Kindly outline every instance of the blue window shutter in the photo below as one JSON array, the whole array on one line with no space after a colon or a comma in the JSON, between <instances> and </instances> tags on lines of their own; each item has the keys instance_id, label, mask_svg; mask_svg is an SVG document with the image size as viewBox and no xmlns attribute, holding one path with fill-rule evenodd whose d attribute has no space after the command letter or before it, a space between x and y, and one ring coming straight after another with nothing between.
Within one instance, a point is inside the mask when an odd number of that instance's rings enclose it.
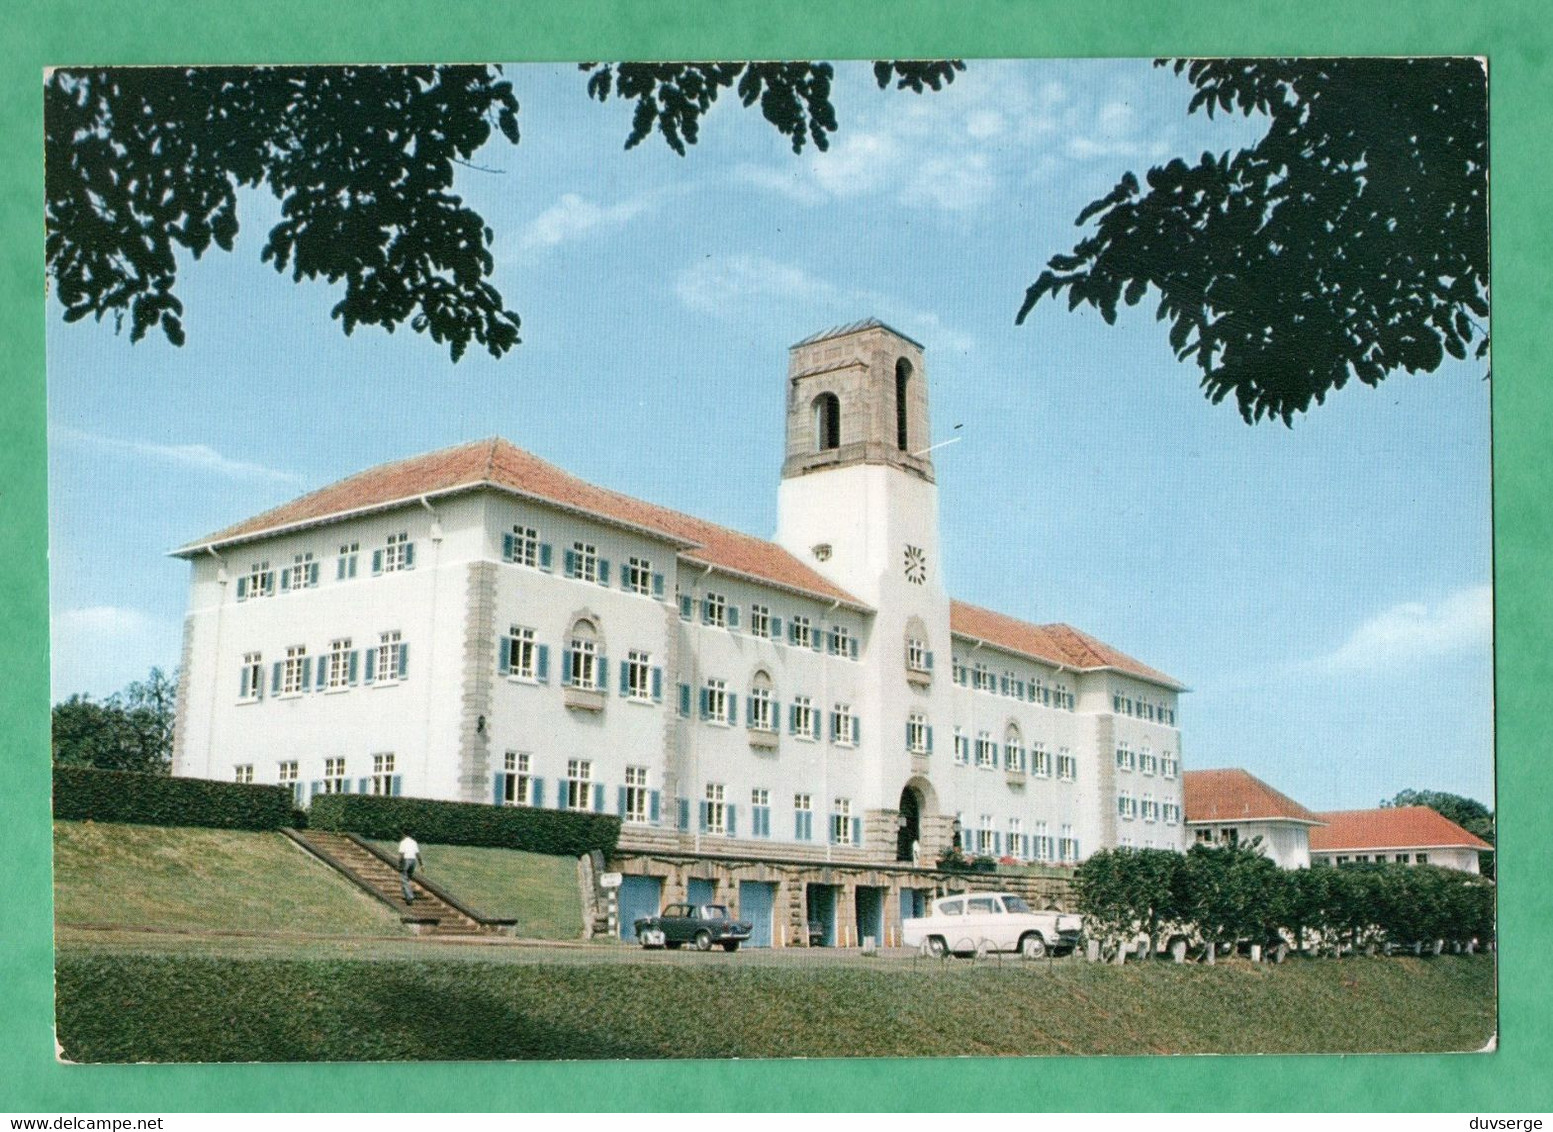
<instances>
[{"instance_id":1,"label":"blue window shutter","mask_svg":"<svg viewBox=\"0 0 1553 1132\"><path fill-rule=\"evenodd\" d=\"M926 727L926 750L928 754L932 754L933 750L933 727L930 725Z\"/></svg>"},{"instance_id":2,"label":"blue window shutter","mask_svg":"<svg viewBox=\"0 0 1553 1132\"><path fill-rule=\"evenodd\" d=\"M816 631L811 634L811 646L814 652L822 652L824 647L822 638L825 634L819 631Z\"/></svg>"},{"instance_id":3,"label":"blue window shutter","mask_svg":"<svg viewBox=\"0 0 1553 1132\"><path fill-rule=\"evenodd\" d=\"M830 741L835 742L837 735L837 730L836 726L837 720L834 712L828 713L829 723L829 735Z\"/></svg>"},{"instance_id":4,"label":"blue window shutter","mask_svg":"<svg viewBox=\"0 0 1553 1132\"><path fill-rule=\"evenodd\" d=\"M859 659L859 642L857 638L850 638L848 645L849 658L855 661Z\"/></svg>"},{"instance_id":5,"label":"blue window shutter","mask_svg":"<svg viewBox=\"0 0 1553 1132\"><path fill-rule=\"evenodd\" d=\"M539 561L540 569L547 572L552 571L552 549L549 543L539 545Z\"/></svg>"},{"instance_id":6,"label":"blue window shutter","mask_svg":"<svg viewBox=\"0 0 1553 1132\"><path fill-rule=\"evenodd\" d=\"M728 628L736 630L740 628L740 608L736 605L730 604L727 609L727 614Z\"/></svg>"},{"instance_id":7,"label":"blue window shutter","mask_svg":"<svg viewBox=\"0 0 1553 1132\"><path fill-rule=\"evenodd\" d=\"M906 724L906 745L909 750L911 746L912 736L912 725L909 719Z\"/></svg>"},{"instance_id":8,"label":"blue window shutter","mask_svg":"<svg viewBox=\"0 0 1553 1132\"><path fill-rule=\"evenodd\" d=\"M314 781L310 783L310 798L315 797L323 791L323 781Z\"/></svg>"},{"instance_id":9,"label":"blue window shutter","mask_svg":"<svg viewBox=\"0 0 1553 1132\"><path fill-rule=\"evenodd\" d=\"M851 722L851 740L854 745L860 744L860 717L853 715Z\"/></svg>"},{"instance_id":10,"label":"blue window shutter","mask_svg":"<svg viewBox=\"0 0 1553 1132\"><path fill-rule=\"evenodd\" d=\"M702 801L699 806L699 831L703 833L707 832L708 820L708 807L706 802Z\"/></svg>"},{"instance_id":11,"label":"blue window shutter","mask_svg":"<svg viewBox=\"0 0 1553 1132\"><path fill-rule=\"evenodd\" d=\"M754 724L754 712L755 702L753 697L747 697L746 702L746 717L745 724L747 728L752 728Z\"/></svg>"},{"instance_id":12,"label":"blue window shutter","mask_svg":"<svg viewBox=\"0 0 1553 1132\"><path fill-rule=\"evenodd\" d=\"M610 574L610 561L601 558L598 563L598 581L601 586L608 586Z\"/></svg>"},{"instance_id":13,"label":"blue window shutter","mask_svg":"<svg viewBox=\"0 0 1553 1132\"><path fill-rule=\"evenodd\" d=\"M857 846L862 844L862 822L860 817L852 817L852 845Z\"/></svg>"},{"instance_id":14,"label":"blue window shutter","mask_svg":"<svg viewBox=\"0 0 1553 1132\"><path fill-rule=\"evenodd\" d=\"M368 794L370 791L370 780L365 777L359 779L358 794Z\"/></svg>"},{"instance_id":15,"label":"blue window shutter","mask_svg":"<svg viewBox=\"0 0 1553 1132\"><path fill-rule=\"evenodd\" d=\"M662 702L662 667L653 667L651 670L651 693L652 699L656 702Z\"/></svg>"},{"instance_id":16,"label":"blue window shutter","mask_svg":"<svg viewBox=\"0 0 1553 1132\"><path fill-rule=\"evenodd\" d=\"M651 577L651 588L652 596L656 599L662 599L665 592L664 575L660 573L654 573Z\"/></svg>"},{"instance_id":17,"label":"blue window shutter","mask_svg":"<svg viewBox=\"0 0 1553 1132\"><path fill-rule=\"evenodd\" d=\"M346 575L346 557L340 556L337 560L337 565L336 580L344 580Z\"/></svg>"},{"instance_id":18,"label":"blue window shutter","mask_svg":"<svg viewBox=\"0 0 1553 1132\"><path fill-rule=\"evenodd\" d=\"M407 679L408 647L408 642L401 643L398 655L398 667L397 678L401 680Z\"/></svg>"},{"instance_id":19,"label":"blue window shutter","mask_svg":"<svg viewBox=\"0 0 1553 1132\"><path fill-rule=\"evenodd\" d=\"M570 548L564 550L564 575L569 578L575 577L577 573L576 558L576 553Z\"/></svg>"},{"instance_id":20,"label":"blue window shutter","mask_svg":"<svg viewBox=\"0 0 1553 1132\"><path fill-rule=\"evenodd\" d=\"M708 718L710 712L709 695L709 689L704 687L700 689L699 702L699 710L700 718L704 720Z\"/></svg>"},{"instance_id":21,"label":"blue window shutter","mask_svg":"<svg viewBox=\"0 0 1553 1132\"><path fill-rule=\"evenodd\" d=\"M366 655L365 672L365 683L372 684L375 679L375 673L377 649L369 647L365 651Z\"/></svg>"},{"instance_id":22,"label":"blue window shutter","mask_svg":"<svg viewBox=\"0 0 1553 1132\"><path fill-rule=\"evenodd\" d=\"M288 592L290 588L290 570L281 570L281 581L280 588L281 592Z\"/></svg>"},{"instance_id":23,"label":"blue window shutter","mask_svg":"<svg viewBox=\"0 0 1553 1132\"><path fill-rule=\"evenodd\" d=\"M692 598L688 595L680 595L679 601L680 607L680 616L682 620L690 621L692 614Z\"/></svg>"},{"instance_id":24,"label":"blue window shutter","mask_svg":"<svg viewBox=\"0 0 1553 1132\"><path fill-rule=\"evenodd\" d=\"M516 551L516 541L515 536L511 533L504 533L502 543L502 557L504 561L511 562L515 559Z\"/></svg>"},{"instance_id":25,"label":"blue window shutter","mask_svg":"<svg viewBox=\"0 0 1553 1132\"><path fill-rule=\"evenodd\" d=\"M567 780L564 778L557 778L557 795L554 808L558 810L564 810L567 806Z\"/></svg>"},{"instance_id":26,"label":"blue window shutter","mask_svg":"<svg viewBox=\"0 0 1553 1132\"><path fill-rule=\"evenodd\" d=\"M798 627L796 623L789 623L788 644L796 646L798 642Z\"/></svg>"},{"instance_id":27,"label":"blue window shutter","mask_svg":"<svg viewBox=\"0 0 1553 1132\"><path fill-rule=\"evenodd\" d=\"M353 650L349 655L347 679L349 684L354 685L358 682L360 650Z\"/></svg>"},{"instance_id":28,"label":"blue window shutter","mask_svg":"<svg viewBox=\"0 0 1553 1132\"><path fill-rule=\"evenodd\" d=\"M632 574L628 567L622 567L620 574L620 586L623 591L629 592L631 589Z\"/></svg>"},{"instance_id":29,"label":"blue window shutter","mask_svg":"<svg viewBox=\"0 0 1553 1132\"><path fill-rule=\"evenodd\" d=\"M827 832L827 838L828 842L833 844L837 842L837 836L836 823L833 819L826 822Z\"/></svg>"},{"instance_id":30,"label":"blue window shutter","mask_svg":"<svg viewBox=\"0 0 1553 1132\"><path fill-rule=\"evenodd\" d=\"M354 552L349 556L348 563L348 577L353 578L357 577L357 557Z\"/></svg>"},{"instance_id":31,"label":"blue window shutter","mask_svg":"<svg viewBox=\"0 0 1553 1132\"><path fill-rule=\"evenodd\" d=\"M652 824L656 825L660 819L660 791L655 790L650 792L649 797L649 819Z\"/></svg>"},{"instance_id":32,"label":"blue window shutter","mask_svg":"<svg viewBox=\"0 0 1553 1132\"><path fill-rule=\"evenodd\" d=\"M373 575L377 575L382 573L383 557L383 553L381 549L373 551L372 566Z\"/></svg>"},{"instance_id":33,"label":"blue window shutter","mask_svg":"<svg viewBox=\"0 0 1553 1132\"><path fill-rule=\"evenodd\" d=\"M737 708L738 698L736 694L729 693L727 697L726 718L726 722L731 726L736 724L737 718Z\"/></svg>"},{"instance_id":34,"label":"blue window shutter","mask_svg":"<svg viewBox=\"0 0 1553 1132\"><path fill-rule=\"evenodd\" d=\"M316 688L321 691L326 689L328 682L328 672L329 666L326 662L324 657L319 657L316 669Z\"/></svg>"},{"instance_id":35,"label":"blue window shutter","mask_svg":"<svg viewBox=\"0 0 1553 1132\"><path fill-rule=\"evenodd\" d=\"M504 635L500 640L498 651L498 671L502 674L510 674L511 668L511 657L513 638Z\"/></svg>"},{"instance_id":36,"label":"blue window shutter","mask_svg":"<svg viewBox=\"0 0 1553 1132\"><path fill-rule=\"evenodd\" d=\"M629 689L629 665L627 661L621 661L619 664L619 693L622 697L628 695Z\"/></svg>"},{"instance_id":37,"label":"blue window shutter","mask_svg":"<svg viewBox=\"0 0 1553 1132\"><path fill-rule=\"evenodd\" d=\"M237 602L246 600L247 592L247 577L240 577L237 584L236 597Z\"/></svg>"},{"instance_id":38,"label":"blue window shutter","mask_svg":"<svg viewBox=\"0 0 1553 1132\"><path fill-rule=\"evenodd\" d=\"M538 808L542 807L544 803L544 780L536 775L531 781L531 802L533 807Z\"/></svg>"},{"instance_id":39,"label":"blue window shutter","mask_svg":"<svg viewBox=\"0 0 1553 1132\"><path fill-rule=\"evenodd\" d=\"M626 788L620 785L617 789L617 816L624 818L626 810Z\"/></svg>"},{"instance_id":40,"label":"blue window shutter","mask_svg":"<svg viewBox=\"0 0 1553 1132\"><path fill-rule=\"evenodd\" d=\"M310 586L318 587L320 580L320 564L315 562L308 565L308 582Z\"/></svg>"},{"instance_id":41,"label":"blue window shutter","mask_svg":"<svg viewBox=\"0 0 1553 1132\"><path fill-rule=\"evenodd\" d=\"M691 690L688 684L682 683L678 685L679 693L679 714L686 717L690 715Z\"/></svg>"},{"instance_id":42,"label":"blue window shutter","mask_svg":"<svg viewBox=\"0 0 1553 1132\"><path fill-rule=\"evenodd\" d=\"M797 734L798 708L796 704L789 705L788 726L788 730L790 734Z\"/></svg>"},{"instance_id":43,"label":"blue window shutter","mask_svg":"<svg viewBox=\"0 0 1553 1132\"><path fill-rule=\"evenodd\" d=\"M925 666L928 671L932 671L934 666L934 655L932 651L927 651L925 654Z\"/></svg>"},{"instance_id":44,"label":"blue window shutter","mask_svg":"<svg viewBox=\"0 0 1553 1132\"><path fill-rule=\"evenodd\" d=\"M736 835L737 829L737 805L730 804L726 807L727 825L727 832L730 837Z\"/></svg>"},{"instance_id":45,"label":"blue window shutter","mask_svg":"<svg viewBox=\"0 0 1553 1132\"><path fill-rule=\"evenodd\" d=\"M781 712L782 704L774 698L771 702L770 714L769 718L770 722L770 727L773 732L780 732L781 728Z\"/></svg>"},{"instance_id":46,"label":"blue window shutter","mask_svg":"<svg viewBox=\"0 0 1553 1132\"><path fill-rule=\"evenodd\" d=\"M593 798L593 811L597 813L603 813L605 809L604 792L603 786L599 784L595 784L591 787Z\"/></svg>"},{"instance_id":47,"label":"blue window shutter","mask_svg":"<svg viewBox=\"0 0 1553 1132\"><path fill-rule=\"evenodd\" d=\"M563 649L561 655L561 670L560 679L562 686L569 686L572 682L571 649Z\"/></svg>"},{"instance_id":48,"label":"blue window shutter","mask_svg":"<svg viewBox=\"0 0 1553 1132\"><path fill-rule=\"evenodd\" d=\"M1009 677L1005 674L999 677L999 684L1000 694L1005 695L1009 695Z\"/></svg>"},{"instance_id":49,"label":"blue window shutter","mask_svg":"<svg viewBox=\"0 0 1553 1132\"><path fill-rule=\"evenodd\" d=\"M711 604L708 599L704 598L700 602L701 610L701 620L703 624L710 623L711 617Z\"/></svg>"},{"instance_id":50,"label":"blue window shutter","mask_svg":"<svg viewBox=\"0 0 1553 1132\"><path fill-rule=\"evenodd\" d=\"M783 632L782 623L781 617L774 617L770 619L771 631L771 636L773 640L781 641Z\"/></svg>"},{"instance_id":51,"label":"blue window shutter","mask_svg":"<svg viewBox=\"0 0 1553 1132\"><path fill-rule=\"evenodd\" d=\"M677 808L677 828L683 831L688 831L689 827L689 800L685 798L679 798Z\"/></svg>"},{"instance_id":52,"label":"blue window shutter","mask_svg":"<svg viewBox=\"0 0 1553 1132\"><path fill-rule=\"evenodd\" d=\"M601 654L596 658L595 667L595 684L601 691L607 691L608 683L608 667L607 656Z\"/></svg>"},{"instance_id":53,"label":"blue window shutter","mask_svg":"<svg viewBox=\"0 0 1553 1132\"><path fill-rule=\"evenodd\" d=\"M548 646L542 644L537 647L536 678L541 683L548 683Z\"/></svg>"},{"instance_id":54,"label":"blue window shutter","mask_svg":"<svg viewBox=\"0 0 1553 1132\"><path fill-rule=\"evenodd\" d=\"M505 800L505 783L506 775L503 773L498 773L493 776L493 793L492 804L498 806L502 805Z\"/></svg>"},{"instance_id":55,"label":"blue window shutter","mask_svg":"<svg viewBox=\"0 0 1553 1132\"><path fill-rule=\"evenodd\" d=\"M301 687L303 691L307 691L311 690L313 658L309 657L304 657L302 665L302 676Z\"/></svg>"},{"instance_id":56,"label":"blue window shutter","mask_svg":"<svg viewBox=\"0 0 1553 1132\"><path fill-rule=\"evenodd\" d=\"M403 557L402 556L403 569L412 569L414 565L414 556L415 544L413 542L404 544Z\"/></svg>"},{"instance_id":57,"label":"blue window shutter","mask_svg":"<svg viewBox=\"0 0 1553 1132\"><path fill-rule=\"evenodd\" d=\"M240 674L240 698L248 699L250 692L250 685L251 679L250 666L246 665L242 666Z\"/></svg>"},{"instance_id":58,"label":"blue window shutter","mask_svg":"<svg viewBox=\"0 0 1553 1132\"><path fill-rule=\"evenodd\" d=\"M391 796L400 796L402 789L402 775L393 775L391 779Z\"/></svg>"}]
</instances>

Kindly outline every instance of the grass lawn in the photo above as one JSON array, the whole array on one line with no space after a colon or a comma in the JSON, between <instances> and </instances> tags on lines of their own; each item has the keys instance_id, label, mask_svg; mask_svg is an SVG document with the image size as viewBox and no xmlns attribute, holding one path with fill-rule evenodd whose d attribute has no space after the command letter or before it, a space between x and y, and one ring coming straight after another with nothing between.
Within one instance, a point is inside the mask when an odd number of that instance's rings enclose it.
<instances>
[{"instance_id":1,"label":"grass lawn","mask_svg":"<svg viewBox=\"0 0 1553 1132\"><path fill-rule=\"evenodd\" d=\"M161 951L149 949L62 946L57 963L58 1033L66 1059L86 1061L935 1056L969 1055L1452 1051L1481 1049L1495 1031L1492 956L1292 961L1277 967L1227 961L1212 967L1138 964L1120 968L1071 960L1048 964L913 963L910 959L812 958L789 962L782 954L647 955L619 948L472 948L382 941L373 956L330 954L323 945L301 945L290 953Z\"/></svg>"},{"instance_id":2,"label":"grass lawn","mask_svg":"<svg viewBox=\"0 0 1553 1132\"><path fill-rule=\"evenodd\" d=\"M56 924L112 924L141 927L276 931L325 934L400 934L407 931L392 910L376 902L277 833L59 821L54 826L54 889Z\"/></svg>"},{"instance_id":3,"label":"grass lawn","mask_svg":"<svg viewBox=\"0 0 1553 1132\"><path fill-rule=\"evenodd\" d=\"M575 859L507 849L423 844L426 875L469 906L494 918L517 918L516 934L527 938L578 940L582 934L581 899ZM397 843L379 841L373 843L393 854Z\"/></svg>"}]
</instances>

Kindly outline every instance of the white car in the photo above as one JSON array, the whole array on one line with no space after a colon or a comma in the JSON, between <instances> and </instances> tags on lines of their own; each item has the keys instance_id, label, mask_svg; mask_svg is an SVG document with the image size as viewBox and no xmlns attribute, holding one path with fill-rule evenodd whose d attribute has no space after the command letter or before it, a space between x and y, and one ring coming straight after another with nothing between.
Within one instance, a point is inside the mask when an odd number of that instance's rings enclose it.
<instances>
[{"instance_id":1,"label":"white car","mask_svg":"<svg viewBox=\"0 0 1553 1132\"><path fill-rule=\"evenodd\" d=\"M1082 934L1081 916L1053 911L1034 911L1021 896L1009 893L968 893L935 899L927 916L903 919L902 938L904 945L921 949L935 956L980 954L993 951L1014 952L1031 959L1070 953L1080 945Z\"/></svg>"}]
</instances>

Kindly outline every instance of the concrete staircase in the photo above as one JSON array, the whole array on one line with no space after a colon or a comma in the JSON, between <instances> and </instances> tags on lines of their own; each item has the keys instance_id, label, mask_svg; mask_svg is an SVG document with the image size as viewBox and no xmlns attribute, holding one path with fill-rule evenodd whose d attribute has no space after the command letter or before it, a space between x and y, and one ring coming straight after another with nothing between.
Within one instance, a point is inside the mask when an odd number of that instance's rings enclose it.
<instances>
[{"instance_id":1,"label":"concrete staircase","mask_svg":"<svg viewBox=\"0 0 1553 1132\"><path fill-rule=\"evenodd\" d=\"M415 901L407 904L403 898L396 858L354 834L328 831L286 829L281 831L302 848L337 871L370 895L399 913L402 922L412 925L416 932L441 936L472 936L490 933L515 922L486 917L465 905L439 886L418 876L410 882Z\"/></svg>"}]
</instances>

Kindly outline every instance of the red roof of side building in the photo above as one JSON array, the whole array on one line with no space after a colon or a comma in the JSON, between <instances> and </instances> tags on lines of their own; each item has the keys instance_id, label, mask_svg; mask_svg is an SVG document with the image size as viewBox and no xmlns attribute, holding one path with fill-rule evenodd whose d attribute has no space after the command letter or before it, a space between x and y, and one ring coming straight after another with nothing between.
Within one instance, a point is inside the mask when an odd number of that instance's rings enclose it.
<instances>
[{"instance_id":1,"label":"red roof of side building","mask_svg":"<svg viewBox=\"0 0 1553 1132\"><path fill-rule=\"evenodd\" d=\"M1491 851L1493 847L1431 808L1423 806L1409 806L1323 813L1318 815L1326 824L1325 828L1311 831L1309 840L1311 852L1390 849L1465 848Z\"/></svg>"},{"instance_id":2,"label":"red roof of side building","mask_svg":"<svg viewBox=\"0 0 1553 1132\"><path fill-rule=\"evenodd\" d=\"M959 601L951 603L951 630L955 634L1056 665L1080 671L1114 670L1180 691L1188 690L1179 681L1070 626L1063 624L1036 625Z\"/></svg>"},{"instance_id":3,"label":"red roof of side building","mask_svg":"<svg viewBox=\"0 0 1553 1132\"><path fill-rule=\"evenodd\" d=\"M1327 817L1312 812L1242 769L1230 768L1186 771L1183 775L1185 817L1187 822L1278 820L1297 822L1319 827ZM1317 829L1312 828L1310 836L1313 848Z\"/></svg>"},{"instance_id":4,"label":"red roof of side building","mask_svg":"<svg viewBox=\"0 0 1553 1132\"><path fill-rule=\"evenodd\" d=\"M188 558L205 550L341 518L356 513L413 503L420 498L482 488L494 488L645 531L679 544L685 559L859 609L868 607L773 543L584 482L504 440L494 437L371 468L191 543L173 553Z\"/></svg>"}]
</instances>

